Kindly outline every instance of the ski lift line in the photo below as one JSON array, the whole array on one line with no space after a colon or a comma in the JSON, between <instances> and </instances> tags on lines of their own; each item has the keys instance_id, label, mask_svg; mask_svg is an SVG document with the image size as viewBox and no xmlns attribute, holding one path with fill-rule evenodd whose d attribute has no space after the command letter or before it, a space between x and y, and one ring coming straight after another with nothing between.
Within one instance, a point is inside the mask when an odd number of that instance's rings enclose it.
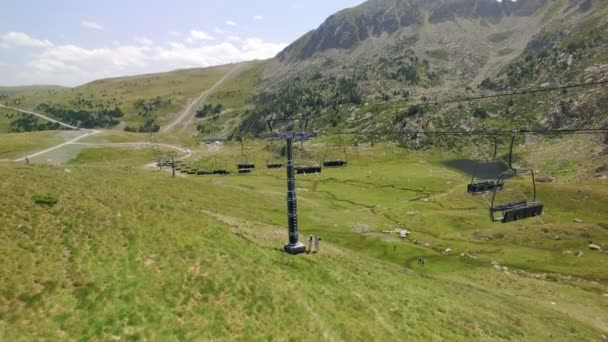
<instances>
[{"instance_id":1,"label":"ski lift line","mask_svg":"<svg viewBox=\"0 0 608 342\"><path fill-rule=\"evenodd\" d=\"M450 103L468 102L472 101L492 98L496 98L529 94L543 92L547 92L559 90L564 90L576 88L598 86L608 84L608 80L584 83L580 83L558 86L520 90L504 93L497 93L461 98L450 99L439 101L422 101L411 106L429 105L452 104Z\"/></svg>"},{"instance_id":2,"label":"ski lift line","mask_svg":"<svg viewBox=\"0 0 608 342\"><path fill-rule=\"evenodd\" d=\"M511 134L515 131L522 133L545 135L576 134L591 135L598 134L608 134L608 128L586 128L584 129L564 129L542 130L499 130L477 131L427 131L423 130L413 131L383 131L382 134L393 134L397 135L404 134L417 134L440 135L485 136L490 136L507 135ZM337 132L333 133L316 133L319 135L358 135L363 133L361 132Z\"/></svg>"}]
</instances>

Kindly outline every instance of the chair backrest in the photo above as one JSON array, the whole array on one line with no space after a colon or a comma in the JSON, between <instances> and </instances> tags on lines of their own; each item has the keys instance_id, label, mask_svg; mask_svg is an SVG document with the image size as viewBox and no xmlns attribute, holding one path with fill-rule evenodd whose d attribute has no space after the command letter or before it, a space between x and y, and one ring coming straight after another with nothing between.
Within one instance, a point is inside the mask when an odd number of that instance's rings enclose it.
<instances>
[{"instance_id":1,"label":"chair backrest","mask_svg":"<svg viewBox=\"0 0 608 342\"><path fill-rule=\"evenodd\" d=\"M505 211L503 216L502 223L507 223L538 216L542 215L544 207L543 203L537 202L533 202L526 205L527 206L522 206L512 209Z\"/></svg>"}]
</instances>

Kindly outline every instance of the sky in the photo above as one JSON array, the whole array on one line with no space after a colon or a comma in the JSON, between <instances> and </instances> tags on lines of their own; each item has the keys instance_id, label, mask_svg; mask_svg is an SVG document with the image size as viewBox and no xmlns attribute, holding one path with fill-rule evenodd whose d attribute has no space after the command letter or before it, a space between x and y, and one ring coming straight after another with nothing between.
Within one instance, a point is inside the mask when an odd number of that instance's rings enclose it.
<instances>
[{"instance_id":1,"label":"sky","mask_svg":"<svg viewBox=\"0 0 608 342\"><path fill-rule=\"evenodd\" d=\"M308 31L317 27L329 16L339 10L359 4L364 0L175 0L106 0L102 1L74 0L35 1L31 0L6 0L0 8L0 86L47 84L74 86L102 78L166 71L184 68L211 66L256 59L266 59L274 56L286 46Z\"/></svg>"}]
</instances>

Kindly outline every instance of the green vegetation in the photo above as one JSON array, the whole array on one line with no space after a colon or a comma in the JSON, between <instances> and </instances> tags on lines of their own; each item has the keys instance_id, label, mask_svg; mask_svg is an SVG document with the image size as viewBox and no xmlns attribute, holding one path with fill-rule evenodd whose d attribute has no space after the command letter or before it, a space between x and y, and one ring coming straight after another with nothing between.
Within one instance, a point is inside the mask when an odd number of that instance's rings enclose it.
<instances>
[{"instance_id":1,"label":"green vegetation","mask_svg":"<svg viewBox=\"0 0 608 342\"><path fill-rule=\"evenodd\" d=\"M320 254L291 257L280 251L286 239L284 203L285 171L258 169L252 175L221 177L170 176L169 172L141 168L154 160L151 150L133 151L98 149L83 151L70 166L54 166L7 163L0 170L3 214L0 218L0 278L1 339L73 338L92 339L309 339L311 330L324 339L371 339L390 340L402 335L411 340L449 339L454 340L505 339L546 340L593 340L605 333L601 322L607 320L603 294L608 293L608 274L603 266L608 260L606 254L585 249L589 239L600 245L608 243L608 231L598 224L608 222L604 209L608 200L605 185L589 180L576 184L540 184L539 196L548 206L542 219L506 225L489 224L484 200L464 193L468 177L441 165L442 161L462 156L441 151L411 152L378 144L373 148L348 148L349 167L297 179L301 235L317 234L323 237ZM196 150L188 163L216 156L231 166L240 152L239 144L220 146L218 151ZM267 142L249 143L247 153L263 164ZM60 199L53 207L42 207L31 201L32 196L49 193ZM382 231L396 229L400 222L413 232L408 241ZM321 138L305 146L322 154L326 142ZM523 179L512 182L514 188L525 189L529 185ZM424 268L416 266L416 258L422 255L428 260ZM446 248L453 249L452 255L441 255ZM580 258L573 254L580 250L585 252Z\"/></svg>"},{"instance_id":2,"label":"green vegetation","mask_svg":"<svg viewBox=\"0 0 608 342\"><path fill-rule=\"evenodd\" d=\"M49 130L58 130L62 128L60 124L43 120L33 115L27 114L23 114L17 119L11 122L9 132L15 133L24 132L29 132Z\"/></svg>"},{"instance_id":3,"label":"green vegetation","mask_svg":"<svg viewBox=\"0 0 608 342\"><path fill-rule=\"evenodd\" d=\"M105 109L93 112L82 110L75 110L42 103L34 108L35 111L47 114L61 121L71 125L86 128L111 128L120 122L116 119L123 117L124 113L117 106L113 109Z\"/></svg>"},{"instance_id":4,"label":"green vegetation","mask_svg":"<svg viewBox=\"0 0 608 342\"><path fill-rule=\"evenodd\" d=\"M32 198L35 204L45 206L51 207L57 204L58 200L56 197L50 194L44 194L40 195L34 195Z\"/></svg>"},{"instance_id":5,"label":"green vegetation","mask_svg":"<svg viewBox=\"0 0 608 342\"><path fill-rule=\"evenodd\" d=\"M62 137L62 132L50 131L41 131L43 132L23 133L0 134L0 159L13 159L22 157L30 153L38 151L53 145L58 144L64 141Z\"/></svg>"},{"instance_id":6,"label":"green vegetation","mask_svg":"<svg viewBox=\"0 0 608 342\"><path fill-rule=\"evenodd\" d=\"M223 106L222 104L213 105L209 104L205 104L203 107L196 111L195 116L195 117L199 118L203 118L211 114L214 115L220 114L222 112Z\"/></svg>"},{"instance_id":7,"label":"green vegetation","mask_svg":"<svg viewBox=\"0 0 608 342\"><path fill-rule=\"evenodd\" d=\"M445 49L436 49L434 50L430 50L426 51L426 53L429 57L434 58L439 60L448 61L449 59L449 55L447 50Z\"/></svg>"}]
</instances>

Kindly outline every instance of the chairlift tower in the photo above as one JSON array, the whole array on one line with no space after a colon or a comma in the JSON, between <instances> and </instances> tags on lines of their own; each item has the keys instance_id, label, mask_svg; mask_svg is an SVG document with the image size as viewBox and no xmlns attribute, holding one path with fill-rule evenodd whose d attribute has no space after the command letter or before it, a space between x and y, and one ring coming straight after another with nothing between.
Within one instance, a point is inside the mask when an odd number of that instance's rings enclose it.
<instances>
[{"instance_id":1,"label":"chairlift tower","mask_svg":"<svg viewBox=\"0 0 608 342\"><path fill-rule=\"evenodd\" d=\"M286 119L282 120L267 120L267 124L271 134L267 138L267 140L286 140L286 152L287 162L286 166L287 172L287 204L288 232L289 242L284 247L285 252L294 255L301 254L306 252L306 247L299 239L297 209L296 183L295 176L295 169L293 155L293 142L308 140L315 136L315 134L307 131L308 119ZM303 122L303 129L299 132L294 131L280 132L274 132L272 123L278 121L299 121Z\"/></svg>"}]
</instances>

